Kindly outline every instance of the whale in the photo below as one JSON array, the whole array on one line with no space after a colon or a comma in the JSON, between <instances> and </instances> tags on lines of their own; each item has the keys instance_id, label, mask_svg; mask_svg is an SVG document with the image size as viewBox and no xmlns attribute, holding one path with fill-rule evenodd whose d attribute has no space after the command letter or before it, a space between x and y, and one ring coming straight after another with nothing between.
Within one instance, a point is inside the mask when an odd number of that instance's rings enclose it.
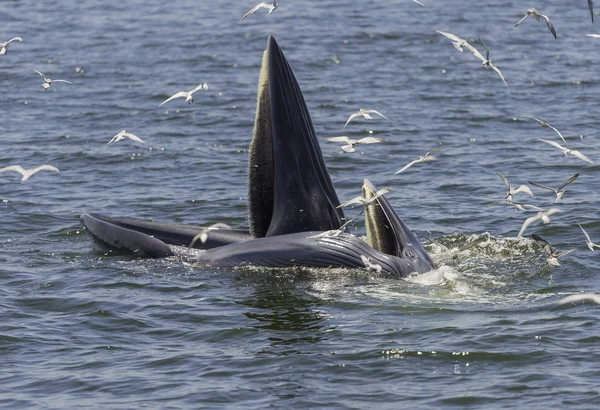
<instances>
[{"instance_id":1,"label":"whale","mask_svg":"<svg viewBox=\"0 0 600 410\"><path fill-rule=\"evenodd\" d=\"M418 240L397 214L385 196L379 196L364 209L366 236L362 237L349 232L345 224L346 219L327 169L305 100L291 67L274 37L269 35L259 75L256 113L249 153L248 194L248 229L212 229L199 225L173 224L85 213L79 218L95 249L104 252L128 254L138 257L161 258L174 256L194 259L200 266L223 268L254 266L274 268L301 267L367 269L388 274L395 278L403 278L413 273L425 273L436 266ZM362 188L363 196L370 199L378 189L365 178ZM204 241L194 241L202 231L206 233Z\"/></svg>"}]
</instances>

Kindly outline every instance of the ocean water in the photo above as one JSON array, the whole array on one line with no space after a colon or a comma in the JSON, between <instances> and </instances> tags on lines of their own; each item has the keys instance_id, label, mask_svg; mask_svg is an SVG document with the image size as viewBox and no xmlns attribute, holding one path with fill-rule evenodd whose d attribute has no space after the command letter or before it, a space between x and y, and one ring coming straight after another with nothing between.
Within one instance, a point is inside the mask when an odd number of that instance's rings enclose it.
<instances>
[{"instance_id":1,"label":"ocean water","mask_svg":"<svg viewBox=\"0 0 600 410\"><path fill-rule=\"evenodd\" d=\"M552 19L559 40L531 16L517 28L513 27L528 8L517 1L459 1L423 0L425 8L409 0L349 4L340 0L280 2L280 7L267 17L264 9L239 22L255 2L157 1L58 1L53 4L18 0L2 2L0 40L21 36L0 59L0 166L53 164L61 173L41 172L22 184L15 172L0 173L0 406L4 408L543 408L596 408L600 397L599 378L600 307L592 302L559 303L567 295L599 292L600 253L588 250L578 222L600 243L600 169L536 139L560 141L554 132L520 116L543 118L562 132L570 147L600 163L599 76L600 40L583 35L600 32L600 23L592 24L586 2L551 2L538 9ZM400 281L363 271L250 268L214 271L179 259L149 260L94 252L78 218L84 212L185 224L224 222L238 228L247 226L247 165L262 54L269 34L275 35L294 71L305 96L331 177L342 201L359 194L363 179L396 189L387 196L407 225L414 231L441 268ZM518 193L514 200L563 211L551 216L551 224L531 223L524 238L515 238L528 214L502 203L507 188L496 173L506 175L514 187L532 181L555 188L575 173L581 174L557 205L552 192L532 187L533 197ZM360 108L376 109L391 119L354 120L342 132L354 139L372 135L387 140L347 154L324 137L339 135L348 116ZM460 53L436 29L472 40L482 38L510 88L467 51ZM560 259L562 266L550 266L539 246L528 237L535 232L561 251L576 249ZM197 93L191 106L180 99L158 107L168 96L207 81L209 90ZM392 174L413 159L442 146L431 165L418 164L398 176ZM454 258L431 238L453 249L483 236L484 241ZM106 145L123 128L146 140L146 144L125 141ZM73 84L56 83L44 92L41 78L26 65ZM360 217L352 229L364 230Z\"/></svg>"}]
</instances>

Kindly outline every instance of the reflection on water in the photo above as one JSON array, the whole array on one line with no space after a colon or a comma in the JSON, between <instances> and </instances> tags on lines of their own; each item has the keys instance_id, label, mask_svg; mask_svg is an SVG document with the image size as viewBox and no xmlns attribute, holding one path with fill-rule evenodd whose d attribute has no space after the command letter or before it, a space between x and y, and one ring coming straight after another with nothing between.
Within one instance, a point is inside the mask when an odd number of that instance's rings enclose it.
<instances>
[{"instance_id":1,"label":"reflection on water","mask_svg":"<svg viewBox=\"0 0 600 410\"><path fill-rule=\"evenodd\" d=\"M305 290L310 284L310 273L303 269L250 269L238 278L247 283L253 290L251 298L236 302L251 309L243 314L247 317L257 321L254 327L273 331L273 335L268 339L272 341L272 346L283 345L293 345L297 343L315 343L320 341L324 332L333 328L324 324L329 315L319 308L328 302L310 295Z\"/></svg>"}]
</instances>

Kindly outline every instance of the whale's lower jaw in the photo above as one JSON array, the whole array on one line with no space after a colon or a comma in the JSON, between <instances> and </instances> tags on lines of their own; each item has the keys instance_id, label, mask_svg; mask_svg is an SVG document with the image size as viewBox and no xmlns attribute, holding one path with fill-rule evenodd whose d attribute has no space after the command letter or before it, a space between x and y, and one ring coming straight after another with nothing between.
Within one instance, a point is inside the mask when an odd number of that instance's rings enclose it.
<instances>
[{"instance_id":1,"label":"whale's lower jaw","mask_svg":"<svg viewBox=\"0 0 600 410\"><path fill-rule=\"evenodd\" d=\"M177 256L196 259L201 266L226 268L239 266L284 267L302 266L307 267L326 268L335 267L357 269L367 268L363 258L367 258L372 266L379 266L378 272L390 274L393 278L404 278L412 272L423 272L431 269L425 265L414 264L401 258L384 254L372 248L357 236L345 233L325 232L305 232L253 239L246 232L237 230L211 230L206 243L201 245L210 249L203 251L191 249L185 246L204 228L196 226L173 225L83 214L81 220L95 249L100 251L154 258Z\"/></svg>"},{"instance_id":2,"label":"whale's lower jaw","mask_svg":"<svg viewBox=\"0 0 600 410\"><path fill-rule=\"evenodd\" d=\"M81 221L95 249L104 252L109 251L130 254L142 257L162 257L171 256L175 254L171 246L187 247L194 242L194 247L198 249L209 249L252 239L249 233L244 230L223 229L215 230L208 230L207 240L203 243L199 240L194 241L198 234L208 229L207 227L172 224L144 221L128 218L115 218L86 213L81 216Z\"/></svg>"},{"instance_id":3,"label":"whale's lower jaw","mask_svg":"<svg viewBox=\"0 0 600 410\"><path fill-rule=\"evenodd\" d=\"M321 268L340 268L363 269L369 267L382 273L386 273L396 278L403 278L414 272L420 273L430 270L430 266L413 264L399 257L384 254L372 248L361 239L354 235L346 233L329 235L324 232L302 232L252 240L247 242L233 244L209 250L199 254L197 260L201 265L215 267L257 266L268 267L288 267L299 266ZM370 262L368 267L365 263L366 258Z\"/></svg>"}]
</instances>

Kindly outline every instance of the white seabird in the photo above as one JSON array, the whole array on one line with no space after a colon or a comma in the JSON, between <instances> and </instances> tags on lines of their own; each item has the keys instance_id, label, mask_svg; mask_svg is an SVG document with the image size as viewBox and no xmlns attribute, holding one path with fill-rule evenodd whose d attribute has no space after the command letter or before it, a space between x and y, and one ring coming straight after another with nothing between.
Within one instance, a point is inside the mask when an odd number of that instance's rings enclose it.
<instances>
[{"instance_id":1,"label":"white seabird","mask_svg":"<svg viewBox=\"0 0 600 410\"><path fill-rule=\"evenodd\" d=\"M264 2L260 3L250 10L242 17L241 21L242 21L249 16L258 10L262 8L265 8L269 10L267 14L268 15L278 8L279 4L278 4L277 0L273 0L273 2L272 3Z\"/></svg>"},{"instance_id":2,"label":"white seabird","mask_svg":"<svg viewBox=\"0 0 600 410\"><path fill-rule=\"evenodd\" d=\"M185 102L188 102L189 104L193 103L193 96L197 91L202 90L207 90L208 88L207 82L199 85L194 89L189 91L181 91L175 94L164 101L158 106L161 106L170 101L178 98L182 98L185 97Z\"/></svg>"},{"instance_id":3,"label":"white seabird","mask_svg":"<svg viewBox=\"0 0 600 410\"><path fill-rule=\"evenodd\" d=\"M59 172L59 169L55 167L50 165L45 164L35 168L29 169L25 169L20 165L14 165L6 167L0 169L0 172L13 171L20 173L22 176L21 181L23 182L28 180L32 176L36 173L40 171L48 171Z\"/></svg>"},{"instance_id":4,"label":"white seabird","mask_svg":"<svg viewBox=\"0 0 600 410\"><path fill-rule=\"evenodd\" d=\"M128 138L134 141L145 143L142 139L133 134L126 131L127 130L122 130L122 131L115 135L107 144L107 145L112 143L115 142Z\"/></svg>"},{"instance_id":5,"label":"white seabird","mask_svg":"<svg viewBox=\"0 0 600 410\"><path fill-rule=\"evenodd\" d=\"M369 137L365 137L357 140L355 139L351 139L347 136L339 136L335 137L328 137L324 139L333 142L341 142L345 144L340 148L344 151L350 153L355 151L355 145L362 144L371 144L378 143L386 141L379 138Z\"/></svg>"}]
</instances>

